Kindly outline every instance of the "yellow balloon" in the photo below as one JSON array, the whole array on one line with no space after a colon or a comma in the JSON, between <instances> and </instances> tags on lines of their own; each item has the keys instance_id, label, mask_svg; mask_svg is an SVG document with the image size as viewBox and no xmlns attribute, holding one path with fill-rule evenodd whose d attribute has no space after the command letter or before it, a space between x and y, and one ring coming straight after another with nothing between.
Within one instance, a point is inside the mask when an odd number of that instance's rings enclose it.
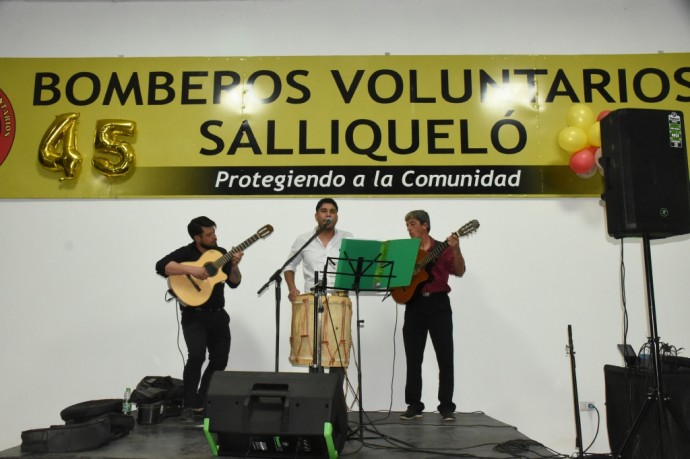
<instances>
[{"instance_id":1,"label":"yellow balloon","mask_svg":"<svg viewBox=\"0 0 690 459\"><path fill-rule=\"evenodd\" d=\"M587 135L588 139L590 145L598 147L602 146L601 145L601 139L600 122L597 121L589 127L587 131Z\"/></svg>"},{"instance_id":2,"label":"yellow balloon","mask_svg":"<svg viewBox=\"0 0 690 459\"><path fill-rule=\"evenodd\" d=\"M582 149L588 146L587 134L585 132L582 128L569 126L570 127L563 128L558 134L558 145L564 150L569 153L573 153Z\"/></svg>"},{"instance_id":3,"label":"yellow balloon","mask_svg":"<svg viewBox=\"0 0 690 459\"><path fill-rule=\"evenodd\" d=\"M134 138L137 133L137 127L136 122L130 120L108 119L97 120L94 145L95 151L101 155L93 157L92 164L98 172L108 177L118 177L127 175L134 168L136 155L133 147L130 142L123 140L123 138Z\"/></svg>"},{"instance_id":4,"label":"yellow balloon","mask_svg":"<svg viewBox=\"0 0 690 459\"><path fill-rule=\"evenodd\" d=\"M595 116L590 107L584 104L574 104L569 110L567 114L567 125L573 127L578 127L586 131L596 120Z\"/></svg>"}]
</instances>

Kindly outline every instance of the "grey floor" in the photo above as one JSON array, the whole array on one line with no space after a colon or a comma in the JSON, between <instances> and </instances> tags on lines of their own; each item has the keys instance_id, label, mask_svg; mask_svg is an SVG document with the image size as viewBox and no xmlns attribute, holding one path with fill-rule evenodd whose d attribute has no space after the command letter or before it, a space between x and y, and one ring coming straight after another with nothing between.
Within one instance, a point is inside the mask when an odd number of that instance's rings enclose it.
<instances>
[{"instance_id":1,"label":"grey floor","mask_svg":"<svg viewBox=\"0 0 690 459\"><path fill-rule=\"evenodd\" d=\"M537 442L520 433L516 427L506 424L481 413L456 413L456 420L452 422L443 422L438 413L425 413L422 418L409 421L399 420L399 413L375 412L362 412L361 421L359 411L349 412L349 436L339 454L340 458L430 458L453 457L499 459L517 458L526 459L563 457L547 449ZM63 454L36 454L22 453L19 446L0 452L0 457L53 457L122 459L141 458L212 458L210 446L205 437L201 422L182 422L180 418L168 418L157 424L136 426L128 436L114 440L99 449L87 452ZM295 457L293 454L279 457Z\"/></svg>"}]
</instances>

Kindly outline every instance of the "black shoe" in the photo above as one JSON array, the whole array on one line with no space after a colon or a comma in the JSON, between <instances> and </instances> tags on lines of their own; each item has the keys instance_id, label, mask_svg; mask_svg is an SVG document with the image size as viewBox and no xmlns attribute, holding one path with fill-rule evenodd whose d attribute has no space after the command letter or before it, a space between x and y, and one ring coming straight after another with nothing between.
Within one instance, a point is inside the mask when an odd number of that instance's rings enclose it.
<instances>
[{"instance_id":1,"label":"black shoe","mask_svg":"<svg viewBox=\"0 0 690 459\"><path fill-rule=\"evenodd\" d=\"M180 417L182 421L187 422L192 422L194 421L195 413L193 409L189 408L184 408L181 413Z\"/></svg>"},{"instance_id":2,"label":"black shoe","mask_svg":"<svg viewBox=\"0 0 690 459\"><path fill-rule=\"evenodd\" d=\"M406 420L410 420L420 418L422 417L422 411L420 410L416 410L410 407L408 407L408 408L405 412L400 415L400 419Z\"/></svg>"},{"instance_id":3,"label":"black shoe","mask_svg":"<svg viewBox=\"0 0 690 459\"><path fill-rule=\"evenodd\" d=\"M439 412L442 418L442 421L450 422L455 420L454 412L450 410L443 410Z\"/></svg>"},{"instance_id":4,"label":"black shoe","mask_svg":"<svg viewBox=\"0 0 690 459\"><path fill-rule=\"evenodd\" d=\"M180 416L182 421L189 422L193 422L199 419L204 417L206 411L202 408L184 408L182 411Z\"/></svg>"}]
</instances>

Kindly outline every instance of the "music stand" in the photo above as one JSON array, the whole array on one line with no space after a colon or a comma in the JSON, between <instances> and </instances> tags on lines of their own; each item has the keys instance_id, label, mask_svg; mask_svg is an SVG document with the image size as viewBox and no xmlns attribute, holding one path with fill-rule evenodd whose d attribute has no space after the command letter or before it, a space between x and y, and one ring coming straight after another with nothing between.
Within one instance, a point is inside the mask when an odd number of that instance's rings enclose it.
<instances>
[{"instance_id":1,"label":"music stand","mask_svg":"<svg viewBox=\"0 0 690 459\"><path fill-rule=\"evenodd\" d=\"M359 281L358 287L360 291L379 291L397 287L404 287L410 285L415 266L416 259L421 241L416 238L381 241L374 240L344 239L341 244L340 256L332 260L339 260L336 269L336 276L333 288L345 290L353 290L354 281ZM360 258L364 260L381 262L390 261L390 266L383 263L373 266L374 270L356 277L356 266L352 263Z\"/></svg>"},{"instance_id":2,"label":"music stand","mask_svg":"<svg viewBox=\"0 0 690 459\"><path fill-rule=\"evenodd\" d=\"M357 395L359 411L359 423L358 427L359 439L363 442L363 420L361 339L360 328L361 328L359 295L360 291L384 292L395 286L406 286L410 284L420 242L419 239L392 240L383 242L348 239L344 239L341 245L340 258L329 258L324 271L324 280L327 275L327 267L330 262L337 260L335 288L355 292L356 304L358 383Z\"/></svg>"}]
</instances>

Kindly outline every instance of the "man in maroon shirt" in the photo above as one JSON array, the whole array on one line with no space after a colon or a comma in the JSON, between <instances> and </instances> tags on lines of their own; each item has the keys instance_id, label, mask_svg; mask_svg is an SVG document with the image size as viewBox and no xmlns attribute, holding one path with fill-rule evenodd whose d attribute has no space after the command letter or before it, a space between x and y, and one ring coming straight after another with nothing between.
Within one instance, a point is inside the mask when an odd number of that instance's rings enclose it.
<instances>
[{"instance_id":1,"label":"man in maroon shirt","mask_svg":"<svg viewBox=\"0 0 690 459\"><path fill-rule=\"evenodd\" d=\"M458 236L453 234L446 239L448 247L442 251L436 260L426 266L430 279L421 285L410 300L406 304L403 329L403 338L407 364L405 398L408 409L400 416L404 421L421 417L425 406L421 400L422 388L422 364L428 335L430 336L436 355L439 370L438 409L444 421L453 421L456 405L452 402L454 387L454 361L452 311L448 294L451 289L448 282L450 275L461 277L465 272L465 261L460 249ZM429 252L439 243L430 236L430 218L425 210L413 210L404 217L410 237L421 239L420 249Z\"/></svg>"}]
</instances>

